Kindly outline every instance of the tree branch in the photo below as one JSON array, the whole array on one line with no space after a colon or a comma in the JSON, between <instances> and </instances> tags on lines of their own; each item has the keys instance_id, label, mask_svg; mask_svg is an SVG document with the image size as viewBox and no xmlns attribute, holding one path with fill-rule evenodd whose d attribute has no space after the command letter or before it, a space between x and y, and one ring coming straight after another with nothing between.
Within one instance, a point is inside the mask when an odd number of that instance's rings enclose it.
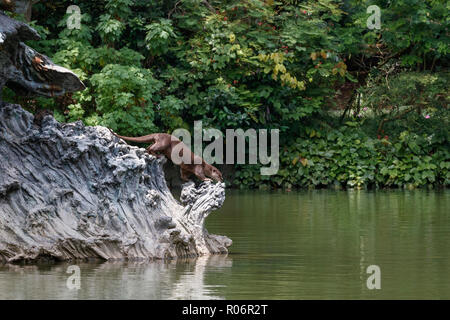
<instances>
[{"instance_id":1,"label":"tree branch","mask_svg":"<svg viewBox=\"0 0 450 320\"><path fill-rule=\"evenodd\" d=\"M176 7L180 4L181 0L177 2L176 3L173 9L170 10L168 14L168 19L170 19L172 14L173 14L173 12L178 8Z\"/></svg>"},{"instance_id":2,"label":"tree branch","mask_svg":"<svg viewBox=\"0 0 450 320\"><path fill-rule=\"evenodd\" d=\"M379 135L382 132L384 124L387 122L400 119L401 118L412 111L416 110L415 109L415 107L410 107L412 108L407 109L403 112L392 118L384 118L381 120L377 131Z\"/></svg>"},{"instance_id":3,"label":"tree branch","mask_svg":"<svg viewBox=\"0 0 450 320\"><path fill-rule=\"evenodd\" d=\"M216 11L214 7L210 4L209 3L207 0L202 0L202 4L203 4L213 13L217 12Z\"/></svg>"},{"instance_id":4,"label":"tree branch","mask_svg":"<svg viewBox=\"0 0 450 320\"><path fill-rule=\"evenodd\" d=\"M401 50L400 51L389 56L382 62L377 66L380 67L384 65L389 61L392 59L397 57L401 55L411 48L413 46L411 45Z\"/></svg>"}]
</instances>

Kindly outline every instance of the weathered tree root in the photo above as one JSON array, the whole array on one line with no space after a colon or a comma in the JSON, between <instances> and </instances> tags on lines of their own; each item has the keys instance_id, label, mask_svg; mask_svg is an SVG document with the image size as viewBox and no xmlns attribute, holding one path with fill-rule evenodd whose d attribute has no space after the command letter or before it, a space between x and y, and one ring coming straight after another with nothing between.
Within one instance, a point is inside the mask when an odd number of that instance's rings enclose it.
<instances>
[{"instance_id":1,"label":"weathered tree root","mask_svg":"<svg viewBox=\"0 0 450 320\"><path fill-rule=\"evenodd\" d=\"M0 262L35 261L42 259L62 260L83 259L119 260L163 259L182 257L193 257L210 254L226 253L232 242L227 237L210 235L204 227L204 221L211 211L220 207L225 199L224 184L204 183L197 187L192 183L184 184L181 198L183 205L179 204L168 190L162 168L164 159L158 159L146 153L144 149L130 146L115 138L105 127L86 127L80 122L60 124L50 116L44 117L41 128L33 125L33 115L23 110L19 105L0 104Z\"/></svg>"}]
</instances>

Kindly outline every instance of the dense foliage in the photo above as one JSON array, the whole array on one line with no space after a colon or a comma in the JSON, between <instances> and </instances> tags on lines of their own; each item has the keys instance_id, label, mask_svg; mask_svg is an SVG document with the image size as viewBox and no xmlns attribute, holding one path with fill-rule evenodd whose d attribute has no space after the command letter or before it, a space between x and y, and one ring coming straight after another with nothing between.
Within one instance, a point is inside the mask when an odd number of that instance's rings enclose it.
<instances>
[{"instance_id":1,"label":"dense foliage","mask_svg":"<svg viewBox=\"0 0 450 320\"><path fill-rule=\"evenodd\" d=\"M247 0L243 1L167 0L163 1L127 0L71 1L42 1L34 6L32 23L45 39L32 45L59 63L75 71L88 86L85 91L56 99L21 100L29 109L40 107L52 109L61 121L81 120L90 125L104 125L126 135L141 135L157 131L169 132L176 128L191 128L195 120L203 120L203 126L224 130L228 128L280 128L281 168L277 176L261 177L257 166L238 166L234 183L244 187L292 187L345 186L349 187L449 185L448 107L449 3L443 0L348 0L344 1L326 0ZM79 5L82 13L81 29L68 29L66 9L71 4ZM378 5L381 9L381 29L368 29L368 5ZM4 92L12 100L20 100L10 92Z\"/></svg>"}]
</instances>

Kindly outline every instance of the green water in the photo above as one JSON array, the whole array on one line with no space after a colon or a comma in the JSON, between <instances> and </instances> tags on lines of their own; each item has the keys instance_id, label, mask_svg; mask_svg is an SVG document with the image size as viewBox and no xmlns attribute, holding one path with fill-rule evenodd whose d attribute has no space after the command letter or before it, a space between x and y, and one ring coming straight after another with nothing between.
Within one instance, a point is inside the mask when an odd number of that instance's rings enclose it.
<instances>
[{"instance_id":1,"label":"green water","mask_svg":"<svg viewBox=\"0 0 450 320\"><path fill-rule=\"evenodd\" d=\"M234 242L228 256L205 257L195 260L173 262L80 264L81 276L80 290L69 290L66 285L68 264L29 266L0 266L0 299L229 299L450 299L450 191L351 191L347 192L323 191L311 191L284 193L227 191L227 199L223 208L213 213L207 220L207 227L210 233L228 235ZM368 290L366 282L369 275L366 271L369 265L379 265L381 273L381 290Z\"/></svg>"}]
</instances>

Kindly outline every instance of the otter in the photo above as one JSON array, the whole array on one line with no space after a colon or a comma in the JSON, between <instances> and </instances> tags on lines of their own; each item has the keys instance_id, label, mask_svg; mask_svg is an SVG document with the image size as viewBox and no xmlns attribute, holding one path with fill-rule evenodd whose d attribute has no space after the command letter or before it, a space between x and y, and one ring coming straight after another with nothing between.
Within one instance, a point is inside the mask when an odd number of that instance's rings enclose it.
<instances>
[{"instance_id":1,"label":"otter","mask_svg":"<svg viewBox=\"0 0 450 320\"><path fill-rule=\"evenodd\" d=\"M178 144L182 144L180 149L179 156L182 160L185 153L190 156L190 163L180 163L180 169L181 179L184 181L189 181L190 176L194 175L203 182L212 179L218 182L222 182L223 180L222 173L215 167L204 161L204 159L196 155L181 141L177 138L169 134L163 133L156 133L140 137L131 137L121 136L109 129L113 135L126 141L141 143L153 143L148 147L146 148L147 152L155 156L159 156L161 154L173 162L172 155L173 150Z\"/></svg>"}]
</instances>

